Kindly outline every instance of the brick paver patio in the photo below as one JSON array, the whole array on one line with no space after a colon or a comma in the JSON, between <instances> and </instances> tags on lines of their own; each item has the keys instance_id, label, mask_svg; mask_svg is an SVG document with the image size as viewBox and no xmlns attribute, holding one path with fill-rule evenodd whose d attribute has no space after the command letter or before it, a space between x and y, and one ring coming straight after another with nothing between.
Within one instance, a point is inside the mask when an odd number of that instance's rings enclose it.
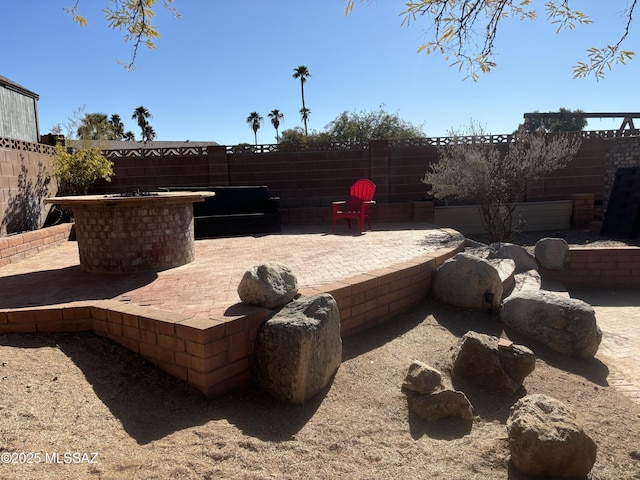
<instances>
[{"instance_id":1,"label":"brick paver patio","mask_svg":"<svg viewBox=\"0 0 640 480\"><path fill-rule=\"evenodd\" d=\"M609 368L608 383L631 397L636 403L640 403L640 291L630 291L586 291L572 292L574 296L591 304L596 312L596 317L603 334L603 339L597 355Z\"/></svg>"},{"instance_id":2,"label":"brick paver patio","mask_svg":"<svg viewBox=\"0 0 640 480\"><path fill-rule=\"evenodd\" d=\"M263 262L276 261L287 265L295 274L301 288L321 285L404 262L422 256L439 248L437 244L451 240L451 235L445 231L430 227L421 227L414 223L382 225L360 236L345 228L332 235L325 227L310 226L285 229L282 234L223 238L196 241L196 260L189 264L159 272L108 274L85 273L80 269L77 245L71 242L0 269L0 309L53 305L77 301L110 299L198 317L208 317L240 301L236 289L245 271Z\"/></svg>"},{"instance_id":3,"label":"brick paver patio","mask_svg":"<svg viewBox=\"0 0 640 480\"><path fill-rule=\"evenodd\" d=\"M325 226L286 227L282 234L200 240L196 242L196 260L190 264L160 272L116 274L90 274L80 270L77 244L70 242L21 261L0 268L0 309L17 309L29 307L43 307L80 301L109 300L161 309L199 318L217 315L240 301L236 289L245 271L253 266L266 261L278 261L290 267L297 276L301 289L319 286L417 258L437 249L439 245L451 239L451 233L419 224L374 225L374 230L357 235L343 227L335 235ZM640 291L592 292L581 291L573 294L594 306L604 336L598 356L611 370L607 381L640 403Z\"/></svg>"}]
</instances>

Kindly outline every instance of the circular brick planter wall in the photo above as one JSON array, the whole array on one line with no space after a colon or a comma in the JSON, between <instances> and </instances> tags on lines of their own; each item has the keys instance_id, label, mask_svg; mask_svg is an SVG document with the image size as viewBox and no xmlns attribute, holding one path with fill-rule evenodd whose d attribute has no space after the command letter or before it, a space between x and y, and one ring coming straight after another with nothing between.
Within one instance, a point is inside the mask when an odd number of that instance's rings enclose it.
<instances>
[{"instance_id":1,"label":"circular brick planter wall","mask_svg":"<svg viewBox=\"0 0 640 480\"><path fill-rule=\"evenodd\" d=\"M156 207L138 207L134 206L78 208L74 209L75 229L82 269L89 272L128 272L144 270L159 270L176 267L194 261L193 209L191 203Z\"/></svg>"},{"instance_id":2,"label":"circular brick planter wall","mask_svg":"<svg viewBox=\"0 0 640 480\"><path fill-rule=\"evenodd\" d=\"M53 203L72 208L74 213L75 229L82 270L89 272L132 272L148 270L162 270L187 264L194 260L193 202L202 200L202 194L180 194L160 193L152 196L134 197L100 196L62 197L47 200L47 203Z\"/></svg>"}]
</instances>

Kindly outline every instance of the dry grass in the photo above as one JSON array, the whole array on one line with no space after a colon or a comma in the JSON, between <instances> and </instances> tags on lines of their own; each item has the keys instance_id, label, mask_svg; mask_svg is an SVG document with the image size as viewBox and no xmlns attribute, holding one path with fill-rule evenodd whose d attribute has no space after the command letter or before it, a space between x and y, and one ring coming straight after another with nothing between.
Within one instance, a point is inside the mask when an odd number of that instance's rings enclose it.
<instances>
[{"instance_id":1,"label":"dry grass","mask_svg":"<svg viewBox=\"0 0 640 480\"><path fill-rule=\"evenodd\" d=\"M447 378L452 350L461 335L470 329L498 336L503 329L496 319L483 314L461 311L433 303L425 303L380 328L345 339L343 363L328 389L305 406L285 406L252 389L210 401L178 380L173 379L125 349L92 334L10 335L0 336L1 452L81 452L98 452L97 464L13 464L0 466L0 477L15 479L122 479L261 479L265 478L316 479L523 479L510 467L505 425L509 409L517 398L503 399L460 385L476 408L473 425L445 420L428 425L409 414L401 385L411 360L418 359L442 370ZM607 385L608 367L597 358L587 362L568 359L533 345L538 358L535 371L524 381L527 393L546 393L570 405L598 445L598 459L590 478L602 480L640 478L640 406Z\"/></svg>"}]
</instances>

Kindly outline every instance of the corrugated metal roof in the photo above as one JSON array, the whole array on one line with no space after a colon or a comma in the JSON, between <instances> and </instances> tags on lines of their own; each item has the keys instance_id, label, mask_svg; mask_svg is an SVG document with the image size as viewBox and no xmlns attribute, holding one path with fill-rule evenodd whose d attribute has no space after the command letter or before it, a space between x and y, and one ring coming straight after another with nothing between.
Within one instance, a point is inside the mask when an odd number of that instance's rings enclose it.
<instances>
[{"instance_id":1,"label":"corrugated metal roof","mask_svg":"<svg viewBox=\"0 0 640 480\"><path fill-rule=\"evenodd\" d=\"M0 75L0 86L13 90L22 94L28 96L37 100L39 99L39 95L14 82L6 77Z\"/></svg>"}]
</instances>

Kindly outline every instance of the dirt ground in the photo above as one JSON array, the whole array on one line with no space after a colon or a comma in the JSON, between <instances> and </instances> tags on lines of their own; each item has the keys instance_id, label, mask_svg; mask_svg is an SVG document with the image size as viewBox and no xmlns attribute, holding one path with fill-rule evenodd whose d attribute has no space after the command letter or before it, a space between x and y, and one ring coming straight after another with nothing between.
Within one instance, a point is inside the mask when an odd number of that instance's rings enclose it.
<instances>
[{"instance_id":1,"label":"dirt ground","mask_svg":"<svg viewBox=\"0 0 640 480\"><path fill-rule=\"evenodd\" d=\"M640 406L607 384L609 367L597 357L588 361L570 359L528 342L537 355L536 369L525 381L525 389L513 398L500 398L462 384L452 385L466 393L474 407L475 418L471 424L445 420L430 425L409 414L401 385L411 361L418 359L443 371L448 386L452 349L468 329L495 335L504 334L499 319L482 313L459 310L428 301L381 327L343 340L343 362L329 387L306 406L281 405L253 388L217 399L207 400L198 392L152 366L133 353L91 333L0 335L0 479L380 479L527 479L510 466L505 423L512 403L525 394L544 393L569 404L599 449L590 480L640 479ZM511 337L517 343L525 343L524 339Z\"/></svg>"}]
</instances>

